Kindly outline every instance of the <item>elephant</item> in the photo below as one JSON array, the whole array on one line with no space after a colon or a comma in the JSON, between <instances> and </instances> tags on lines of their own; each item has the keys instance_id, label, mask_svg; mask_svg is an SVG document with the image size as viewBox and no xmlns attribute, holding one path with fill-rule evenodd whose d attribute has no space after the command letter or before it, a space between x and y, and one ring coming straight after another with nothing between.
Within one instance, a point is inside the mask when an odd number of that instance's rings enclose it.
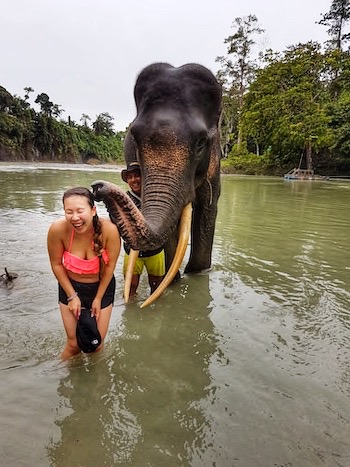
<instances>
[{"instance_id":1,"label":"elephant","mask_svg":"<svg viewBox=\"0 0 350 467\"><path fill-rule=\"evenodd\" d=\"M185 273L194 273L210 269L218 200L220 195L220 167L221 151L219 137L219 124L222 108L222 88L210 70L199 64L191 63L176 67L166 63L154 63L143 69L137 77L134 89L134 97L136 105L136 116L130 125L124 143L124 153L126 164L137 160L141 167L142 195L142 207L140 212L123 190L110 182L96 181L91 184L96 199L105 203L112 221L116 224L122 237L136 250L153 250L165 244L166 269L170 269L175 255L179 235L178 226L182 211L191 202L193 207L192 216L191 237L191 248L188 262L185 268ZM177 266L172 272L168 284L181 277Z\"/></svg>"}]
</instances>

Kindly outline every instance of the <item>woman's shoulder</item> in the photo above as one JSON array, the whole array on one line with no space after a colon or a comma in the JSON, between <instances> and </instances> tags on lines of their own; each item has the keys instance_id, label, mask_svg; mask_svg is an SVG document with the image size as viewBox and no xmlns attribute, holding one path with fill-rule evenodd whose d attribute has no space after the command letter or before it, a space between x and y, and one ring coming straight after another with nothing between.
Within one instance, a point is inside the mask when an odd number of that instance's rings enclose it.
<instances>
[{"instance_id":1,"label":"woman's shoulder","mask_svg":"<svg viewBox=\"0 0 350 467\"><path fill-rule=\"evenodd\" d=\"M57 235L62 234L62 235L66 233L67 231L67 223L65 219L57 219L50 225L49 229L49 233L55 234Z\"/></svg>"},{"instance_id":2,"label":"woman's shoulder","mask_svg":"<svg viewBox=\"0 0 350 467\"><path fill-rule=\"evenodd\" d=\"M65 228L65 227L67 223L65 219L63 217L52 222L51 226L50 224L50 229L61 229Z\"/></svg>"}]
</instances>

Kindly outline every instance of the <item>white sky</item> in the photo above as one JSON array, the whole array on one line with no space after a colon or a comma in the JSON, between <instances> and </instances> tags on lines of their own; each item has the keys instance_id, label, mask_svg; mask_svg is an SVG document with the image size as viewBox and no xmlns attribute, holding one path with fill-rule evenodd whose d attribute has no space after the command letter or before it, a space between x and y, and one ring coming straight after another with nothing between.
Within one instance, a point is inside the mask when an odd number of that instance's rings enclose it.
<instances>
[{"instance_id":1,"label":"white sky","mask_svg":"<svg viewBox=\"0 0 350 467\"><path fill-rule=\"evenodd\" d=\"M323 42L328 39L326 27L315 24L330 8L331 0L106 0L0 0L0 84L12 94L24 96L23 87L33 87L31 105L38 93L46 92L54 104L60 104L65 111L61 116L67 121L68 115L79 124L82 113L89 115L93 122L101 112L108 112L113 116L116 130L124 130L135 116L133 89L136 78L143 67L159 60L178 66L191 62L199 63L216 72L219 66L215 61L217 56L227 54L224 39L233 33L232 25L235 18L255 14L265 33L258 37L260 49L271 48L275 51L283 51L288 46L313 40Z\"/></svg>"}]
</instances>

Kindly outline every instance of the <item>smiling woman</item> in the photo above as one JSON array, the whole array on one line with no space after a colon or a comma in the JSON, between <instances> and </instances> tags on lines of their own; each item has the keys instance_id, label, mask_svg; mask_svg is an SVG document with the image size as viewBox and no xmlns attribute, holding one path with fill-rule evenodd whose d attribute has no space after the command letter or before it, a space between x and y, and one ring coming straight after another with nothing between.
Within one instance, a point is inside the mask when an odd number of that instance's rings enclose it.
<instances>
[{"instance_id":1,"label":"smiling woman","mask_svg":"<svg viewBox=\"0 0 350 467\"><path fill-rule=\"evenodd\" d=\"M116 226L108 219L99 219L96 210L92 193L86 188L78 187L67 190L63 196L63 201L65 217L53 223L49 229L47 242L51 266L53 272L59 283L59 304L62 317L67 336L67 342L61 356L64 360L78 353L82 350L85 352L100 349L107 332L114 300L115 288L114 271L120 250L120 238ZM77 339L77 323L85 309L92 316L92 325L98 329L99 335L97 340L100 345L89 347L82 347Z\"/></svg>"}]
</instances>

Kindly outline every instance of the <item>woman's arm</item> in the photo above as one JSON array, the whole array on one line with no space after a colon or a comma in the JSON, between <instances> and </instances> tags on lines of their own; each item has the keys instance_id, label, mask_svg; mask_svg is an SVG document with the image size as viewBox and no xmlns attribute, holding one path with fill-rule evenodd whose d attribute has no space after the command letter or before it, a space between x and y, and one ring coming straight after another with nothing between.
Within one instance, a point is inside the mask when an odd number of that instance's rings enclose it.
<instances>
[{"instance_id":1,"label":"woman's arm","mask_svg":"<svg viewBox=\"0 0 350 467\"><path fill-rule=\"evenodd\" d=\"M62 259L64 251L63 237L64 229L64 223L60 220L52 224L49 229L47 239L47 245L51 268L56 278L67 295L69 297L73 296L75 292L70 280L62 263ZM77 317L80 315L81 303L79 297L77 296L68 303L69 310Z\"/></svg>"},{"instance_id":2,"label":"woman's arm","mask_svg":"<svg viewBox=\"0 0 350 467\"><path fill-rule=\"evenodd\" d=\"M101 302L104 294L112 278L120 252L121 242L117 227L108 219L101 219L102 223L102 234L104 247L108 254L108 263L103 265L102 272L98 289L94 300L92 304L92 312L96 317L98 319L101 306Z\"/></svg>"}]
</instances>

